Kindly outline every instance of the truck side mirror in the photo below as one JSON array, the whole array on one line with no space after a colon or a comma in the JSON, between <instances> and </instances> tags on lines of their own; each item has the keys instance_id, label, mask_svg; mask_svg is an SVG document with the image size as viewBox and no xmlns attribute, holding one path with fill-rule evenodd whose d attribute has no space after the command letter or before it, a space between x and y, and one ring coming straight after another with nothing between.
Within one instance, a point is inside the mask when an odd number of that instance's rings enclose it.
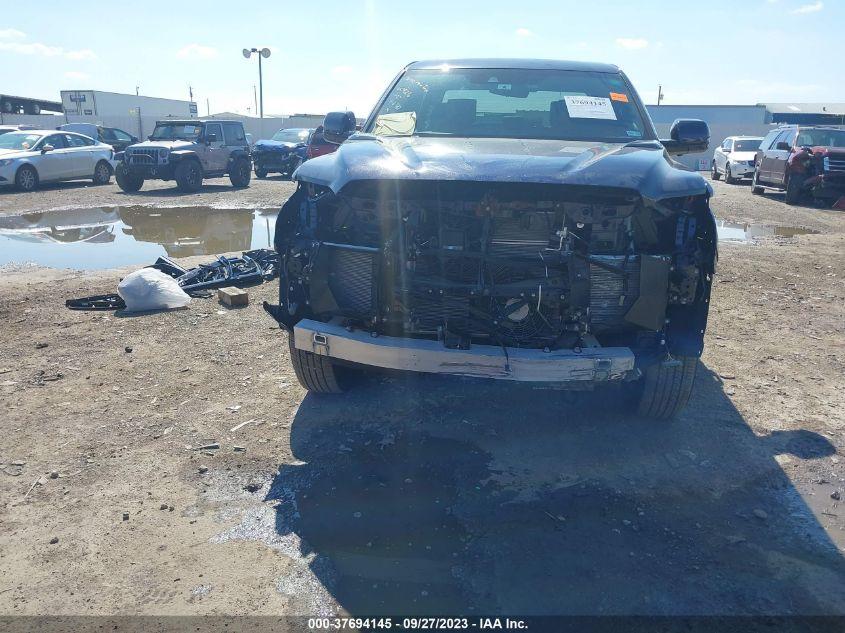
<instances>
[{"instance_id":1,"label":"truck side mirror","mask_svg":"<svg viewBox=\"0 0 845 633\"><path fill-rule=\"evenodd\" d=\"M356 121L354 113L349 110L344 112L330 112L325 116L323 124L323 135L325 140L330 143L339 145L345 141L356 129Z\"/></svg>"},{"instance_id":2,"label":"truck side mirror","mask_svg":"<svg viewBox=\"0 0 845 633\"><path fill-rule=\"evenodd\" d=\"M776 149L782 151L790 151L791 147L789 143L785 142L778 142L776 146Z\"/></svg>"},{"instance_id":3,"label":"truck side mirror","mask_svg":"<svg viewBox=\"0 0 845 633\"><path fill-rule=\"evenodd\" d=\"M705 121L697 119L676 119L670 128L670 139L661 139L661 143L669 154L678 155L706 151L709 145L710 135L709 127Z\"/></svg>"},{"instance_id":4,"label":"truck side mirror","mask_svg":"<svg viewBox=\"0 0 845 633\"><path fill-rule=\"evenodd\" d=\"M217 135L214 133L209 133L211 134L206 134L204 138L206 144L217 142Z\"/></svg>"},{"instance_id":5,"label":"truck side mirror","mask_svg":"<svg viewBox=\"0 0 845 633\"><path fill-rule=\"evenodd\" d=\"M49 152L54 151L54 146L50 145L51 144L47 144L43 146L42 145L41 152L43 154Z\"/></svg>"}]
</instances>

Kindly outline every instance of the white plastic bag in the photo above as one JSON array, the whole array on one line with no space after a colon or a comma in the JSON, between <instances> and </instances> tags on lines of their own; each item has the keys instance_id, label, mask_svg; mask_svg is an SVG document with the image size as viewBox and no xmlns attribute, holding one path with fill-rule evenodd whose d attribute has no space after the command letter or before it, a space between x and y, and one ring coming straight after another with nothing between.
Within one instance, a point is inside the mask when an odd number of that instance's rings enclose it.
<instances>
[{"instance_id":1,"label":"white plastic bag","mask_svg":"<svg viewBox=\"0 0 845 633\"><path fill-rule=\"evenodd\" d=\"M186 306L191 300L191 296L187 295L173 278L156 269L150 268L144 268L127 275L118 285L118 293L126 303L126 311L131 312L177 308Z\"/></svg>"}]
</instances>

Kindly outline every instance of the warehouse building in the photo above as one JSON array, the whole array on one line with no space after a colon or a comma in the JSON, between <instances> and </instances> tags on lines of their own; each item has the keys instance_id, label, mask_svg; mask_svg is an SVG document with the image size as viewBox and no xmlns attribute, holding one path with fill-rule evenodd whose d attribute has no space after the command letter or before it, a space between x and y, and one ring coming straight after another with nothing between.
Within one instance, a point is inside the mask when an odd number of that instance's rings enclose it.
<instances>
[{"instance_id":1,"label":"warehouse building","mask_svg":"<svg viewBox=\"0 0 845 633\"><path fill-rule=\"evenodd\" d=\"M707 151L678 157L678 161L693 169L708 170L715 150L729 135L765 136L774 126L789 124L820 125L845 125L845 103L759 103L754 105L648 105L647 109L657 129L658 135L662 138L668 138L669 129L674 120L684 118L701 119L708 123L711 133L710 145Z\"/></svg>"}]
</instances>

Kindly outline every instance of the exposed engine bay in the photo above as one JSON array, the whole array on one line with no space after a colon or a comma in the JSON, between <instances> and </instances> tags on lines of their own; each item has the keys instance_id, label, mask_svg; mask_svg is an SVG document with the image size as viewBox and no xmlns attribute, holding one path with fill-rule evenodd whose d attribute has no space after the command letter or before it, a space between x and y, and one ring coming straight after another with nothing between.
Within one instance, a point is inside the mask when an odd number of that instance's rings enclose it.
<instances>
[{"instance_id":1,"label":"exposed engine bay","mask_svg":"<svg viewBox=\"0 0 845 633\"><path fill-rule=\"evenodd\" d=\"M304 181L279 214L275 245L282 258L280 305L274 309L274 317L289 330L301 319L340 323L347 328L400 337L437 340L450 349L470 349L473 344L551 350L619 346L664 357L668 353L700 355L716 253L716 228L704 195L647 202L636 190L611 187L482 182L358 181L337 192Z\"/></svg>"}]
</instances>

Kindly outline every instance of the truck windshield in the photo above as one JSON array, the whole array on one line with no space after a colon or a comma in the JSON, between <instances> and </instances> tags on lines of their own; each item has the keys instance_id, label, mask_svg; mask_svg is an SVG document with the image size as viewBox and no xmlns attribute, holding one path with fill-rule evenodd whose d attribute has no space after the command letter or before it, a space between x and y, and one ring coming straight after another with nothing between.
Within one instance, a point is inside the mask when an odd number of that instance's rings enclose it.
<instances>
[{"instance_id":1,"label":"truck windshield","mask_svg":"<svg viewBox=\"0 0 845 633\"><path fill-rule=\"evenodd\" d=\"M307 142L308 137L310 130L306 129L281 129L273 135L272 140L291 143L303 143Z\"/></svg>"},{"instance_id":2,"label":"truck windshield","mask_svg":"<svg viewBox=\"0 0 845 633\"><path fill-rule=\"evenodd\" d=\"M157 124L151 137L151 140L187 140L191 141L195 140L199 137L201 130L201 126L197 124Z\"/></svg>"},{"instance_id":3,"label":"truck windshield","mask_svg":"<svg viewBox=\"0 0 845 633\"><path fill-rule=\"evenodd\" d=\"M808 146L813 147L817 146L824 147L845 147L845 130L825 129L801 129L798 136L796 146Z\"/></svg>"},{"instance_id":4,"label":"truck windshield","mask_svg":"<svg viewBox=\"0 0 845 633\"><path fill-rule=\"evenodd\" d=\"M753 151L757 151L760 147L762 140L760 137L755 139L739 139L735 141L734 146L734 151L741 151L746 152Z\"/></svg>"},{"instance_id":5,"label":"truck windshield","mask_svg":"<svg viewBox=\"0 0 845 633\"><path fill-rule=\"evenodd\" d=\"M628 142L640 139L654 139L653 132L641 116L636 97L622 76L616 73L535 69L444 69L407 71L393 87L368 126L367 132L383 136L435 135L444 136L580 140L607 142Z\"/></svg>"}]
</instances>

